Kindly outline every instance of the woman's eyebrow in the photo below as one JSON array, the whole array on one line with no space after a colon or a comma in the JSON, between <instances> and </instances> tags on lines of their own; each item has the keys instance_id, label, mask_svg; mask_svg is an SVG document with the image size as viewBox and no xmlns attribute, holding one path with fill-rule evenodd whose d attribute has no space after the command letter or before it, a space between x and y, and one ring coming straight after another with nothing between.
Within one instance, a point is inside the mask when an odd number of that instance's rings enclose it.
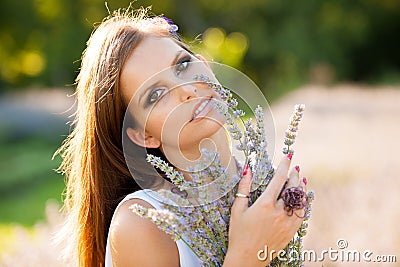
<instances>
[{"instance_id":1,"label":"woman's eyebrow","mask_svg":"<svg viewBox=\"0 0 400 267\"><path fill-rule=\"evenodd\" d=\"M161 83L158 81L149 86L144 90L142 92L140 96L139 97L139 103L141 103L143 96L151 89L159 85ZM187 50L181 49L176 54L171 64L170 65L171 67L176 65L179 59L181 54Z\"/></svg>"},{"instance_id":2,"label":"woman's eyebrow","mask_svg":"<svg viewBox=\"0 0 400 267\"><path fill-rule=\"evenodd\" d=\"M177 63L179 59L181 54L187 50L181 49L183 50L180 50L177 52L175 57L170 66L175 66Z\"/></svg>"}]
</instances>

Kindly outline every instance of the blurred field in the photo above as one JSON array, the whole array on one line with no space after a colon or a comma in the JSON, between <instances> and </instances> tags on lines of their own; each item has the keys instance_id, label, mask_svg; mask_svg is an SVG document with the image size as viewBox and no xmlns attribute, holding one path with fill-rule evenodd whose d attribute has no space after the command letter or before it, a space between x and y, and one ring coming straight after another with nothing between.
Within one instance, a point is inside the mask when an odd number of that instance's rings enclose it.
<instances>
[{"instance_id":1,"label":"blurred field","mask_svg":"<svg viewBox=\"0 0 400 267\"><path fill-rule=\"evenodd\" d=\"M67 132L68 128L66 122L71 112L66 110L73 104L73 99L65 97L70 91L56 89L58 90L34 90L4 95L0 98L0 187L0 260L6 251L13 254L11 263L4 259L0 261L0 266L29 266L31 261L33 266L42 266L37 261L29 259L22 252L27 249L38 252L41 245L44 252L50 253L51 224L45 222L46 214L54 214L46 216L54 223L54 218L59 217L57 210L61 202L61 193L64 187L64 178L53 170L60 164L60 157L52 160L52 156ZM52 206L46 207L49 199L53 199ZM14 249L22 251L20 256ZM33 255L42 255L42 253L33 253ZM53 253L52 257L59 253Z\"/></svg>"},{"instance_id":2,"label":"blurred field","mask_svg":"<svg viewBox=\"0 0 400 267\"><path fill-rule=\"evenodd\" d=\"M44 219L44 204L48 198L53 198L60 202L63 188L63 177L54 171L60 163L59 156L52 161L52 156L61 142L68 130L66 122L71 112L67 110L73 104L73 99L65 97L69 91L63 90L33 90L26 92L9 94L0 97L0 142L1 146L0 155L0 224L5 224L13 222L17 222L30 227L40 219Z\"/></svg>"},{"instance_id":3,"label":"blurred field","mask_svg":"<svg viewBox=\"0 0 400 267\"><path fill-rule=\"evenodd\" d=\"M400 88L372 88L353 85L342 85L332 88L304 87L271 105L277 126L278 149L280 149L286 121L291 112L290 108L295 103L306 103L306 110L295 147L294 163L298 163L301 168L301 174L309 179L308 187L314 189L316 193L309 233L306 238L305 247L319 252L330 247L338 249L336 243L338 239L347 239L348 249L362 251L368 249L374 252L374 255L397 255L397 263L389 263L385 266L400 266L400 231L398 224L400 217L400 196L398 191L400 187L400 176L398 172L400 144L398 140L400 128ZM335 263L327 261L322 266L343 266L356 264ZM307 262L306 266L321 266L321 263L311 264ZM371 263L367 266L384 266L384 264ZM357 265L365 266L365 262Z\"/></svg>"},{"instance_id":4,"label":"blurred field","mask_svg":"<svg viewBox=\"0 0 400 267\"><path fill-rule=\"evenodd\" d=\"M306 103L306 110L296 143L293 164L299 164L301 168L301 175L306 176L309 182L308 187L316 191L311 222L305 244L305 249L313 249L319 252L330 247L337 249L337 239L347 239L349 249L362 251L368 249L376 254L397 255L397 263L380 264L374 263L348 264L326 260L322 263L306 263L306 266L345 266L349 265L370 266L400 266L400 231L398 224L400 217L400 196L398 192L400 185L400 176L397 171L400 161L398 155L400 144L398 140L400 128L400 88L372 88L355 85L340 85L329 88L310 86L301 88L275 102L272 106L277 133L276 152L280 150L282 146L283 134L294 104L299 103ZM54 162L50 164L41 162L39 158L47 158L54 151L52 145L47 146L37 141L25 141L19 146L10 146L1 152L0 215L0 266L63 266L56 258L60 251L50 243L51 236L62 220L57 211L57 204L50 204L47 208L47 222L42 222L33 226L33 218L44 218L43 214L29 215L30 210L44 210L46 196L60 200L62 185L58 175L37 182L37 193L32 193L36 187L22 180L20 185L13 184L21 172L37 173L34 177L46 176L48 169L54 168ZM56 108L50 113L55 114L67 104L70 99L64 100L65 92L59 92L42 103L51 102ZM26 226L24 228L10 224L12 220ZM22 188L22 193L16 194L16 188ZM44 195L35 201L33 196ZM280 159L280 154L276 153L276 158ZM32 206L37 200L38 206ZM30 161L31 165L23 164Z\"/></svg>"}]
</instances>

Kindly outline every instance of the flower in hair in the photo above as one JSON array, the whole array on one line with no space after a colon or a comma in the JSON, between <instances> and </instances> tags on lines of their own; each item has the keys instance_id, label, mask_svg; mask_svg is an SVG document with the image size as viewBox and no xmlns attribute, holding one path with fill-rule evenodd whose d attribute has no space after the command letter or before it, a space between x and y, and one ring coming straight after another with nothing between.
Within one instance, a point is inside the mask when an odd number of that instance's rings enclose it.
<instances>
[{"instance_id":1,"label":"flower in hair","mask_svg":"<svg viewBox=\"0 0 400 267\"><path fill-rule=\"evenodd\" d=\"M175 35L177 35L177 32L179 28L178 27L172 20L164 16L161 18L163 19L169 24L170 28L169 30L170 32L171 33Z\"/></svg>"}]
</instances>

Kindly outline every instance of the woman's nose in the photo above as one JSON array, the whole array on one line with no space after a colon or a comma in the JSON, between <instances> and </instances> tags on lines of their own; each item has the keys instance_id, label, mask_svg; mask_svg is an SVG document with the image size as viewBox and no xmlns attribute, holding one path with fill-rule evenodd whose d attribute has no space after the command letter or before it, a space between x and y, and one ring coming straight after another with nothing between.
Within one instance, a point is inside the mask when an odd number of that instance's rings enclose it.
<instances>
[{"instance_id":1,"label":"woman's nose","mask_svg":"<svg viewBox=\"0 0 400 267\"><path fill-rule=\"evenodd\" d=\"M186 84L180 85L177 89L178 94L181 101L183 102L195 97L197 97L197 88L195 84L188 83Z\"/></svg>"}]
</instances>

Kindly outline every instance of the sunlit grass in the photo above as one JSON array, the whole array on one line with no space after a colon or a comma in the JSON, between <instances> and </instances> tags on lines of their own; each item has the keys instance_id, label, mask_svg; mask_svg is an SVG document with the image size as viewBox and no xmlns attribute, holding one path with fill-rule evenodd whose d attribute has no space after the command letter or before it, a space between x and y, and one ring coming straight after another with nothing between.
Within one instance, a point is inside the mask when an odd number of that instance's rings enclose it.
<instances>
[{"instance_id":1,"label":"sunlit grass","mask_svg":"<svg viewBox=\"0 0 400 267\"><path fill-rule=\"evenodd\" d=\"M0 224L0 253L3 253L8 252L13 249L13 248L17 243L17 239L15 233L20 230L22 230L26 233L32 238L34 237L35 232L33 228L34 227L28 227L19 225L17 224L9 223L7 224Z\"/></svg>"},{"instance_id":2,"label":"sunlit grass","mask_svg":"<svg viewBox=\"0 0 400 267\"><path fill-rule=\"evenodd\" d=\"M14 226L10 224L0 224L0 252L2 253L6 251L9 247L14 245L15 241L14 235L13 234L13 230Z\"/></svg>"},{"instance_id":3,"label":"sunlit grass","mask_svg":"<svg viewBox=\"0 0 400 267\"><path fill-rule=\"evenodd\" d=\"M4 223L9 222L16 222L26 226L31 226L39 220L43 220L45 216L44 210L46 201L51 198L56 200L60 203L61 195L64 185L62 180L58 177L52 177L40 183L35 184L28 188L23 188L14 194L7 197L3 197L0 203L0 221Z\"/></svg>"},{"instance_id":4,"label":"sunlit grass","mask_svg":"<svg viewBox=\"0 0 400 267\"><path fill-rule=\"evenodd\" d=\"M66 266L60 260L60 248L55 241L55 234L60 231L60 227L64 219L59 212L59 206L57 202L47 201L45 211L45 219L41 222L37 223L33 226L28 227L10 223L8 224L0 224L0 266Z\"/></svg>"}]
</instances>

